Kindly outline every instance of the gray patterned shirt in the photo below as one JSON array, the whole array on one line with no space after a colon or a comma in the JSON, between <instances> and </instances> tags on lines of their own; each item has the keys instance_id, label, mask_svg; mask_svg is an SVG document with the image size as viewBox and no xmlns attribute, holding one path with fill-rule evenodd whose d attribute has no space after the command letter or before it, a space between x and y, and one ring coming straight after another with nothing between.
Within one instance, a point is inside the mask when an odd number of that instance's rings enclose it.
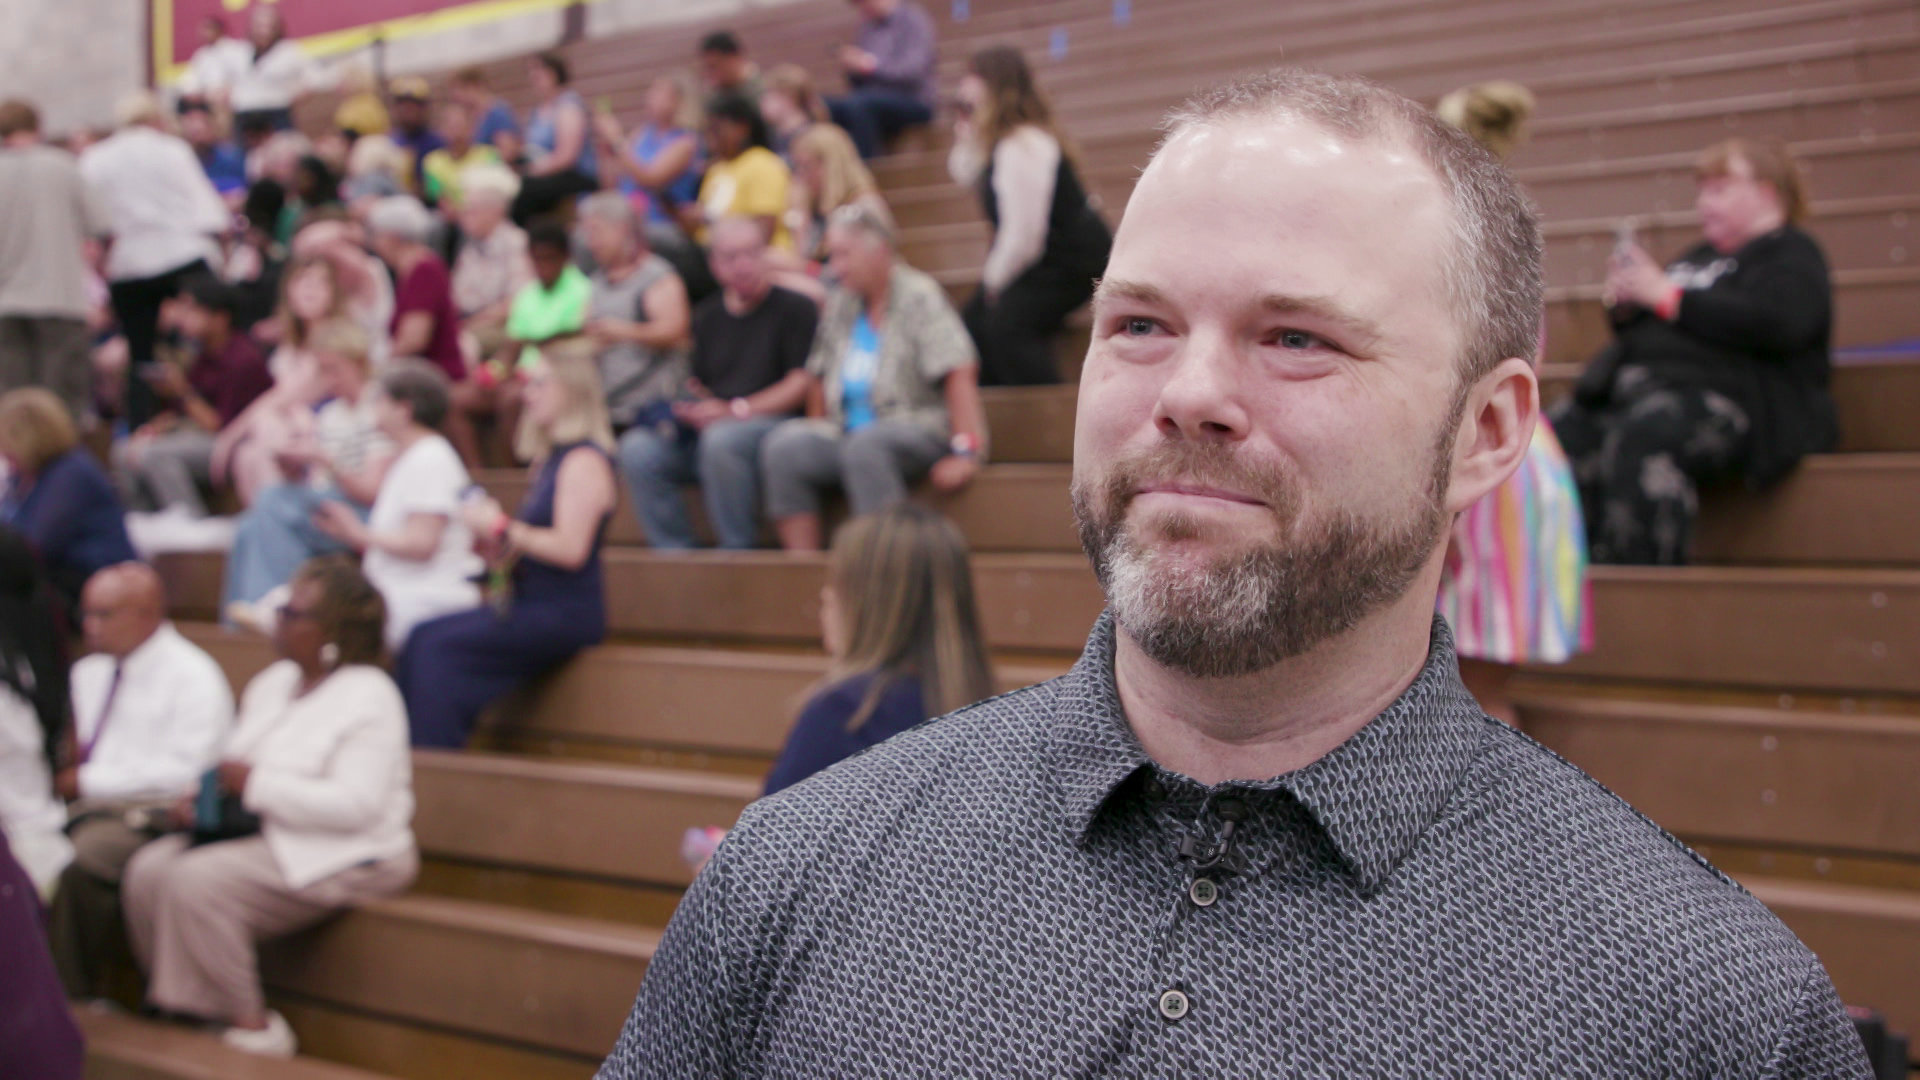
<instances>
[{"instance_id":1,"label":"gray patterned shirt","mask_svg":"<svg viewBox=\"0 0 1920 1080\"><path fill-rule=\"evenodd\" d=\"M751 808L680 904L602 1078L775 1077L1329 1076L1870 1077L1863 1049L1820 963L1763 905L1571 765L1482 713L1458 680L1450 633L1437 620L1428 664L1406 694L1348 742L1315 764L1276 780L1205 787L1154 766L1132 736L1114 689L1112 620L1102 617L1078 666L1060 679L971 707L902 735ZM1232 816L1240 816L1226 857L1205 871Z\"/></svg>"}]
</instances>

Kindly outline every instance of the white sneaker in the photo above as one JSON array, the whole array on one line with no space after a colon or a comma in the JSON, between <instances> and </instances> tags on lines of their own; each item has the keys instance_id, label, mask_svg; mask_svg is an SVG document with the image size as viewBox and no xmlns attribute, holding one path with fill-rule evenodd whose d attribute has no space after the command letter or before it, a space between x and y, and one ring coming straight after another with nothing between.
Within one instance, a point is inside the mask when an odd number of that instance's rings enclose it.
<instances>
[{"instance_id":1,"label":"white sneaker","mask_svg":"<svg viewBox=\"0 0 1920 1080\"><path fill-rule=\"evenodd\" d=\"M221 1035L222 1041L232 1048L256 1055L278 1058L292 1058L297 1053L297 1039L286 1019L275 1010L267 1010L267 1028L256 1030L228 1027Z\"/></svg>"}]
</instances>

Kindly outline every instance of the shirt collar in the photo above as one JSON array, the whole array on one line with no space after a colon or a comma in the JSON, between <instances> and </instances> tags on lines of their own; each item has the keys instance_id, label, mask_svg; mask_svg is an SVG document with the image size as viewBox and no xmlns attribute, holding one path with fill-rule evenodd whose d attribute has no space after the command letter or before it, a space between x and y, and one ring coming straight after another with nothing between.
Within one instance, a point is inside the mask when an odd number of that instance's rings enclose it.
<instances>
[{"instance_id":1,"label":"shirt collar","mask_svg":"<svg viewBox=\"0 0 1920 1080\"><path fill-rule=\"evenodd\" d=\"M1382 885L1437 818L1476 757L1487 731L1483 712L1459 680L1452 634L1444 620L1435 616L1427 661L1410 687L1383 712L1340 747L1305 768L1272 780L1221 785L1253 790L1287 792L1311 814L1363 891L1370 892ZM1141 769L1152 765L1132 731L1119 700L1113 672L1115 629L1111 611L1098 619L1081 659L1062 681L1048 752L1068 828L1076 841L1084 841L1116 788Z\"/></svg>"}]
</instances>

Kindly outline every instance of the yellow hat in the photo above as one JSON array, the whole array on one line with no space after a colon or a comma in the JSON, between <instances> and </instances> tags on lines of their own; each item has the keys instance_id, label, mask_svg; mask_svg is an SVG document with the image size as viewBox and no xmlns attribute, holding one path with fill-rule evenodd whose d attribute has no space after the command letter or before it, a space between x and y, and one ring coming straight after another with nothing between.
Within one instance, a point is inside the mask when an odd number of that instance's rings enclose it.
<instances>
[{"instance_id":1,"label":"yellow hat","mask_svg":"<svg viewBox=\"0 0 1920 1080\"><path fill-rule=\"evenodd\" d=\"M431 86L425 78L417 76L407 76L394 79L389 83L389 96L394 100L412 100L426 102L431 100Z\"/></svg>"}]
</instances>

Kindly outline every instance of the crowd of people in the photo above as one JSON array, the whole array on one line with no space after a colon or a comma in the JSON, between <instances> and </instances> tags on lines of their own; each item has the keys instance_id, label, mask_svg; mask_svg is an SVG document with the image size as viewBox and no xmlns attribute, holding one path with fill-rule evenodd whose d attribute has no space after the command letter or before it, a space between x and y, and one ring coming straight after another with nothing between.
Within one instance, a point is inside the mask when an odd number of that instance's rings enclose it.
<instances>
[{"instance_id":1,"label":"crowd of people","mask_svg":"<svg viewBox=\"0 0 1920 1080\"><path fill-rule=\"evenodd\" d=\"M935 112L933 24L911 1L861 0L858 39L838 51L848 92L824 96L801 67L756 68L735 34L700 43L701 81L665 74L648 85L636 126L581 98L556 54L529 62L533 108L518 116L470 69L439 91L418 77L351 89L324 130L296 131L293 111L322 81L269 7L256 7L244 44L213 20L180 99L129 98L112 133L77 155L44 140L30 103L0 102L0 708L0 819L14 855L47 899L57 970L70 995L105 997L115 965L138 965L155 1009L220 1023L238 1048L290 1054L293 1034L261 999L253 943L406 886L415 874L408 746L462 748L487 706L606 637L602 544L624 490L651 547L677 550L702 544L684 488L696 484L719 548L825 549L829 498L840 492L854 520L833 536L821 630L833 664L766 783L770 793L992 689L962 538L949 522L904 500L914 484L954 493L975 479L991 447L980 387L1056 383L1055 338L1105 270L1113 240L1029 64L1015 48L981 49L953 90L952 177L976 193L993 238L967 303L902 258L886 200L865 161ZM1608 266L1614 340L1534 435L1512 477L1455 516L1439 594L1467 684L1489 714L1513 720L1504 685L1516 663L1563 661L1591 645L1586 560L1685 562L1703 484L1768 485L1837 438L1827 380L1832 296L1796 164L1778 144L1736 138L1699 159L1703 243L1665 268L1624 238ZM168 623L153 538L228 517L222 619L270 635L281 658L233 701L217 663ZM1523 140L1532 97L1508 83L1453 94L1438 113L1502 158ZM476 469L509 463L526 468L526 498L510 509L473 484ZM91 655L67 668L68 628L81 629Z\"/></svg>"}]
</instances>

